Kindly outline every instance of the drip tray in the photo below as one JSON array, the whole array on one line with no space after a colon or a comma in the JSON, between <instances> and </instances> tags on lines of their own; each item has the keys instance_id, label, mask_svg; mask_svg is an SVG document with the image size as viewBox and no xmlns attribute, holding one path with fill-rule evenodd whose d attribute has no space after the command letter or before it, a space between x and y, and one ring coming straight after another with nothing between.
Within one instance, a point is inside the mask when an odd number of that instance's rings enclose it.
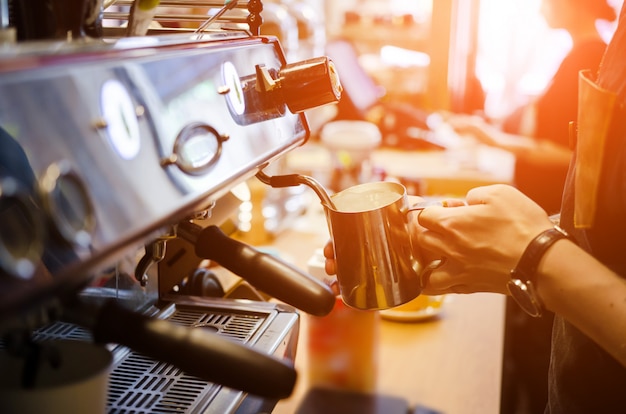
<instances>
[{"instance_id":1,"label":"drip tray","mask_svg":"<svg viewBox=\"0 0 626 414\"><path fill-rule=\"evenodd\" d=\"M124 347L118 346L112 348L114 361L109 380L109 389L107 403L107 412L113 414L184 413L241 413L240 407L256 407L267 403L255 397L249 396L242 392L207 382L186 374L172 365L158 361ZM291 307L263 302L238 301L225 299L182 297L168 305L155 316L179 325L210 330L216 334L250 346L260 352L291 360L295 359L299 322L298 314ZM37 331L34 336L35 340L69 339L91 341L91 334L86 329L68 323L58 322Z\"/></svg>"}]
</instances>

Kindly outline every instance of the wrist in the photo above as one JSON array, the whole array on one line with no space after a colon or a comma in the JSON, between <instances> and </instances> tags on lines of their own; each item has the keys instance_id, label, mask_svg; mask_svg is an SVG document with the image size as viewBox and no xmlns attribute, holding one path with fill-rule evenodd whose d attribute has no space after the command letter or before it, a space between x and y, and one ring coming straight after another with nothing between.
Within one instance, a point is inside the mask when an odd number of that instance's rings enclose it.
<instances>
[{"instance_id":1,"label":"wrist","mask_svg":"<svg viewBox=\"0 0 626 414\"><path fill-rule=\"evenodd\" d=\"M555 226L542 232L533 239L527 246L515 268L511 270L511 278L507 285L509 292L513 298L523 310L533 317L540 317L544 308L542 296L539 292L540 280L540 267L544 258L556 243L562 240L570 238L568 234L558 226Z\"/></svg>"},{"instance_id":2,"label":"wrist","mask_svg":"<svg viewBox=\"0 0 626 414\"><path fill-rule=\"evenodd\" d=\"M580 283L575 281L574 273L580 270L581 265L574 258L578 259L582 252L575 241L566 239L562 239L554 244L545 254L542 259L537 270L537 292L540 299L545 308L553 312L557 311L558 306L555 305L563 301L563 295L565 290L571 290L570 283Z\"/></svg>"}]
</instances>

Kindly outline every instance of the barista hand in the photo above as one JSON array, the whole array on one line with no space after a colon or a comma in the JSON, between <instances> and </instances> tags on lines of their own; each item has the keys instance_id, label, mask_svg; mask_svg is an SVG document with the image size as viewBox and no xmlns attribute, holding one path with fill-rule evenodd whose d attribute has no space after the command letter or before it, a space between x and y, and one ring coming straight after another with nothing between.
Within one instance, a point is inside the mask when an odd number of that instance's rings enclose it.
<instances>
[{"instance_id":1,"label":"barista hand","mask_svg":"<svg viewBox=\"0 0 626 414\"><path fill-rule=\"evenodd\" d=\"M553 225L546 213L536 204L516 189L505 185L494 185L472 189L467 195L468 206L449 208L434 206L423 210L417 219L424 230L417 237L420 246L448 259L445 263L425 278L426 286L423 290L424 294L487 292L506 292L505 284L510 278L510 270L514 268L531 240L539 234ZM539 282L536 287L541 300L546 308L563 317L596 342L626 367L626 351L623 331L614 327L626 325L626 281L575 244L568 241L561 241L552 246L543 257L538 271Z\"/></svg>"},{"instance_id":2,"label":"barista hand","mask_svg":"<svg viewBox=\"0 0 626 414\"><path fill-rule=\"evenodd\" d=\"M451 208L433 206L422 211L417 218L422 231L417 234L417 241L420 248L446 259L442 266L432 271L425 279L424 293L429 294L487 292L506 293L506 283L510 277L510 270L514 268L526 247L533 238L553 225L545 211L535 203L513 187L505 185L494 185L472 189L468 193L466 199L468 205Z\"/></svg>"}]
</instances>

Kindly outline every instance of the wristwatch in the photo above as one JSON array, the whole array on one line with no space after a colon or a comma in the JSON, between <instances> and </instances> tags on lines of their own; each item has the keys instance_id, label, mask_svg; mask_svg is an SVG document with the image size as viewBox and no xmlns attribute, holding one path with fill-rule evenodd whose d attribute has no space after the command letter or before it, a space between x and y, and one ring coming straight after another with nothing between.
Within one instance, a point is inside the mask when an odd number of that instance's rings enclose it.
<instances>
[{"instance_id":1,"label":"wristwatch","mask_svg":"<svg viewBox=\"0 0 626 414\"><path fill-rule=\"evenodd\" d=\"M557 241L564 238L574 241L569 234L558 226L554 227L544 231L537 236L531 241L522 255L516 267L511 272L511 279L507 282L507 287L512 297L521 308L532 317L541 317L543 310L543 306L535 290L537 269L541 259L548 249Z\"/></svg>"}]
</instances>

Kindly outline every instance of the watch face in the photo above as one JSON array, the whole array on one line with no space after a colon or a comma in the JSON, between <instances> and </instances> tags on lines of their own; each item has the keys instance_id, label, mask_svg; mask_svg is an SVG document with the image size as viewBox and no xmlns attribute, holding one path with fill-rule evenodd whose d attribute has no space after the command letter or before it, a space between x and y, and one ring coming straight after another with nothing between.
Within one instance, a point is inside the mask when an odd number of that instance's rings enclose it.
<instances>
[{"instance_id":1,"label":"watch face","mask_svg":"<svg viewBox=\"0 0 626 414\"><path fill-rule=\"evenodd\" d=\"M512 297L516 302L525 312L534 317L538 317L542 315L541 307L534 290L530 282L524 282L518 279L512 279L507 283L507 287Z\"/></svg>"}]
</instances>

